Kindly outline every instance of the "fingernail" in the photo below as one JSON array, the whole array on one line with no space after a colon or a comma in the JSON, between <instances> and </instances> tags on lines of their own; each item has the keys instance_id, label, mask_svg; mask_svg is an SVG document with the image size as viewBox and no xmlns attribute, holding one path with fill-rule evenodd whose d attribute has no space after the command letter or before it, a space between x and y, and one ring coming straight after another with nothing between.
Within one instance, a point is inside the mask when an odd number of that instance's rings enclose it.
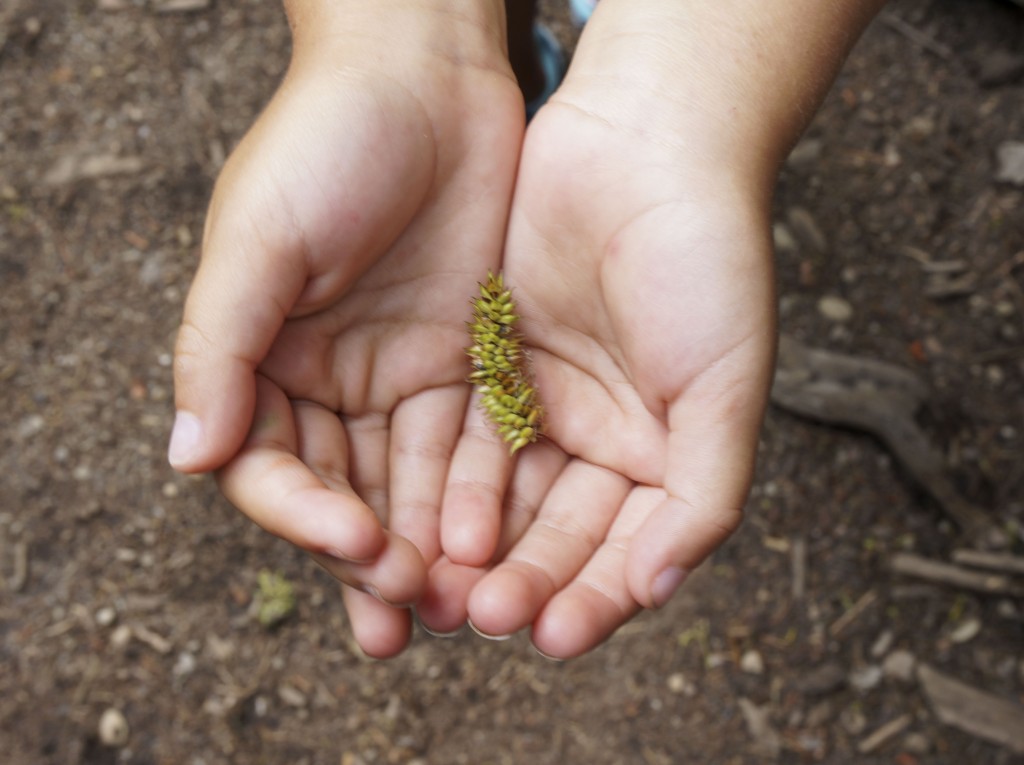
<instances>
[{"instance_id":1,"label":"fingernail","mask_svg":"<svg viewBox=\"0 0 1024 765\"><path fill-rule=\"evenodd\" d=\"M412 607L415 604L409 603L397 603L386 600L381 594L378 588L369 584L364 584L360 586L364 592L370 595L382 603L393 608L403 609Z\"/></svg>"},{"instance_id":2,"label":"fingernail","mask_svg":"<svg viewBox=\"0 0 1024 765\"><path fill-rule=\"evenodd\" d=\"M177 411L168 448L168 460L173 467L185 467L200 445L202 437L202 427L199 418L187 411Z\"/></svg>"},{"instance_id":3,"label":"fingernail","mask_svg":"<svg viewBox=\"0 0 1024 765\"><path fill-rule=\"evenodd\" d=\"M686 570L673 566L665 569L654 578L651 587L651 597L655 608L661 608L666 604L686 578L688 574Z\"/></svg>"},{"instance_id":4,"label":"fingernail","mask_svg":"<svg viewBox=\"0 0 1024 765\"><path fill-rule=\"evenodd\" d=\"M472 630L481 637L488 640L499 642L505 641L511 638L512 634L500 635L492 635L484 632L479 629L473 624L472 620L467 619L467 622Z\"/></svg>"},{"instance_id":5,"label":"fingernail","mask_svg":"<svg viewBox=\"0 0 1024 765\"><path fill-rule=\"evenodd\" d=\"M461 629L457 629L453 631L447 632L436 631L427 626L421 621L419 621L419 625L423 631L435 638L446 639L454 638L460 634Z\"/></svg>"},{"instance_id":6,"label":"fingernail","mask_svg":"<svg viewBox=\"0 0 1024 765\"><path fill-rule=\"evenodd\" d=\"M362 591L370 595L381 602L390 605L382 596L378 588L372 585L364 583L361 586Z\"/></svg>"},{"instance_id":7,"label":"fingernail","mask_svg":"<svg viewBox=\"0 0 1024 765\"><path fill-rule=\"evenodd\" d=\"M324 555L340 563L356 565L364 565L369 564L377 560L377 556L366 558L355 558L346 554L336 547L326 547L322 550Z\"/></svg>"},{"instance_id":8,"label":"fingernail","mask_svg":"<svg viewBox=\"0 0 1024 765\"><path fill-rule=\"evenodd\" d=\"M535 644L531 644L535 652L543 658L548 661L555 663L564 663L565 659L555 657L547 654L540 650Z\"/></svg>"}]
</instances>

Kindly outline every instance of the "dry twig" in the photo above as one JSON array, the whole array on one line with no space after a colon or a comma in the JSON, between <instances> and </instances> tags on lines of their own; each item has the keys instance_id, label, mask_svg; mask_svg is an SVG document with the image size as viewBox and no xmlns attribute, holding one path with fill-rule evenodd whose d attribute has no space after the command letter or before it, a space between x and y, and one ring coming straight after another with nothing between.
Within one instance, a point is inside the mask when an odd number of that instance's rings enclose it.
<instances>
[{"instance_id":1,"label":"dry twig","mask_svg":"<svg viewBox=\"0 0 1024 765\"><path fill-rule=\"evenodd\" d=\"M914 719L912 714L907 713L881 726L858 744L858 752L862 754L868 754L876 750L908 727Z\"/></svg>"},{"instance_id":2,"label":"dry twig","mask_svg":"<svg viewBox=\"0 0 1024 765\"><path fill-rule=\"evenodd\" d=\"M959 588L972 590L988 594L1005 595L1024 597L1024 586L1014 583L1009 577L999 574L982 573L951 564L929 559L909 553L897 553L891 560L891 569L895 573L944 584Z\"/></svg>"},{"instance_id":3,"label":"dry twig","mask_svg":"<svg viewBox=\"0 0 1024 765\"><path fill-rule=\"evenodd\" d=\"M953 55L950 48L939 42L929 35L914 27L892 13L884 13L878 19L891 29L902 35L920 47L944 60L949 60Z\"/></svg>"},{"instance_id":4,"label":"dry twig","mask_svg":"<svg viewBox=\"0 0 1024 765\"><path fill-rule=\"evenodd\" d=\"M960 549L953 552L953 561L958 564L1014 574L1024 574L1024 557L1001 553L991 553L979 550L967 549Z\"/></svg>"},{"instance_id":5,"label":"dry twig","mask_svg":"<svg viewBox=\"0 0 1024 765\"><path fill-rule=\"evenodd\" d=\"M869 590L857 600L858 601L839 617L829 628L829 635L834 638L838 636L878 599L877 593L873 590Z\"/></svg>"}]
</instances>

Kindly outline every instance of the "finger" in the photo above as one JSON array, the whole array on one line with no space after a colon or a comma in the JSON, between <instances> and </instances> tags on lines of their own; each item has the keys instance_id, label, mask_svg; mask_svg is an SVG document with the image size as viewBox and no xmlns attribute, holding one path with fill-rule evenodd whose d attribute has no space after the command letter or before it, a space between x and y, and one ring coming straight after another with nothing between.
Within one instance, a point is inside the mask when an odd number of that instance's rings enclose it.
<instances>
[{"instance_id":1,"label":"finger","mask_svg":"<svg viewBox=\"0 0 1024 765\"><path fill-rule=\"evenodd\" d=\"M399 403L391 418L389 499L390 503L389 528L408 539L417 546L429 565L440 555L440 526L441 506L445 483L461 424L461 414L465 409L468 396L465 384L427 390Z\"/></svg>"},{"instance_id":2,"label":"finger","mask_svg":"<svg viewBox=\"0 0 1024 765\"><path fill-rule=\"evenodd\" d=\"M522 536L535 518L544 498L567 463L569 458L549 442L543 442L520 452L506 495L502 512L502 526L496 559L502 558ZM429 570L427 587L416 609L421 622L427 630L440 635L450 634L466 623L468 614L468 596L473 587L488 571L484 568L457 564L442 556Z\"/></svg>"},{"instance_id":3,"label":"finger","mask_svg":"<svg viewBox=\"0 0 1024 765\"><path fill-rule=\"evenodd\" d=\"M409 541L393 533L385 531L386 540L383 550L373 561L366 563L355 563L320 554L313 554L314 559L339 581L366 592L387 605L406 608L419 600L426 585L426 568L418 549Z\"/></svg>"},{"instance_id":4,"label":"finger","mask_svg":"<svg viewBox=\"0 0 1024 765\"><path fill-rule=\"evenodd\" d=\"M285 243L272 241L242 208L247 203L240 198L226 200L217 214L211 217L204 243L204 255L188 295L175 347L174 376L176 416L168 451L169 462L178 470L190 473L207 471L221 466L240 449L252 421L255 398L255 369L268 351L287 314L301 292L307 276L303 262L292 259Z\"/></svg>"},{"instance_id":5,"label":"finger","mask_svg":"<svg viewBox=\"0 0 1024 765\"><path fill-rule=\"evenodd\" d=\"M485 569L459 565L453 563L445 557L440 557L431 567L428 573L428 583L423 595L415 608L416 614L423 627L434 635L443 636L452 634L461 628L467 621L467 602L471 589L486 573Z\"/></svg>"},{"instance_id":6,"label":"finger","mask_svg":"<svg viewBox=\"0 0 1024 765\"><path fill-rule=\"evenodd\" d=\"M710 393L705 380L685 394L685 399L672 406L669 414L670 428L665 485L668 496L639 529L630 546L627 575L634 598L646 608L658 608L664 605L690 572L731 535L739 524L753 473L757 442L767 387L762 390L747 384L729 386L719 378Z\"/></svg>"},{"instance_id":7,"label":"finger","mask_svg":"<svg viewBox=\"0 0 1024 765\"><path fill-rule=\"evenodd\" d=\"M475 405L467 415L466 424L451 465L442 506L442 548L449 557L463 565L481 566L504 555L522 535L532 522L545 496L569 460L568 456L550 441L544 439L521 450L512 462L508 461L506 445L501 442L483 413Z\"/></svg>"},{"instance_id":8,"label":"finger","mask_svg":"<svg viewBox=\"0 0 1024 765\"><path fill-rule=\"evenodd\" d=\"M290 403L280 390L261 376L257 381L255 424L242 451L219 472L218 479L222 492L237 507L262 528L306 550L341 559L365 561L376 557L384 547L385 537L379 522L369 507L357 497L345 480L345 461L344 432L335 418L303 414L304 438L336 444L334 452L322 451L317 458L322 472L336 477L331 488L298 457L299 437ZM309 435L316 428L317 436ZM330 433L338 437L333 442Z\"/></svg>"},{"instance_id":9,"label":"finger","mask_svg":"<svg viewBox=\"0 0 1024 765\"><path fill-rule=\"evenodd\" d=\"M524 535L535 519L545 498L570 461L569 455L549 441L543 440L519 453L506 493L502 510L502 526L496 553L491 561L500 561Z\"/></svg>"},{"instance_id":10,"label":"finger","mask_svg":"<svg viewBox=\"0 0 1024 765\"><path fill-rule=\"evenodd\" d=\"M362 650L371 657L380 659L390 658L400 653L407 645L411 636L412 621L409 609L397 608L384 604L371 595L344 585L342 591L343 599L352 627L354 638Z\"/></svg>"},{"instance_id":11,"label":"finger","mask_svg":"<svg viewBox=\"0 0 1024 765\"><path fill-rule=\"evenodd\" d=\"M349 441L348 480L354 490L374 511L382 524L387 525L389 517L388 455L390 422L387 415L373 412L359 416L342 418Z\"/></svg>"},{"instance_id":12,"label":"finger","mask_svg":"<svg viewBox=\"0 0 1024 765\"><path fill-rule=\"evenodd\" d=\"M594 553L580 572L570 583L551 598L533 624L531 639L540 652L551 658L566 659L581 655L599 645L640 610L628 587L625 572L630 539L646 517L666 495L662 490L649 487L636 487L630 493L618 514L605 542Z\"/></svg>"},{"instance_id":13,"label":"finger","mask_svg":"<svg viewBox=\"0 0 1024 765\"><path fill-rule=\"evenodd\" d=\"M455 563L470 566L484 566L494 555L501 530L502 503L514 463L509 456L508 446L501 441L495 429L477 405L476 396L466 415L464 427L452 458L444 493L441 521L441 546L445 554Z\"/></svg>"},{"instance_id":14,"label":"finger","mask_svg":"<svg viewBox=\"0 0 1024 765\"><path fill-rule=\"evenodd\" d=\"M478 630L488 635L501 636L511 634L531 623L550 598L573 579L603 542L631 487L631 482L617 473L580 461L570 462L545 499L537 518L500 564L472 590L468 604L470 620Z\"/></svg>"},{"instance_id":15,"label":"finger","mask_svg":"<svg viewBox=\"0 0 1024 765\"><path fill-rule=\"evenodd\" d=\"M375 559L364 563L348 561L329 556L313 554L317 562L342 582L372 594L384 602L394 605L408 605L418 600L425 586L426 571L422 556L411 542L389 531L384 531L384 542ZM352 492L346 477L348 453L346 434L337 415L318 405L308 402L295 402L294 408L299 459L316 474L328 489L341 493Z\"/></svg>"}]
</instances>

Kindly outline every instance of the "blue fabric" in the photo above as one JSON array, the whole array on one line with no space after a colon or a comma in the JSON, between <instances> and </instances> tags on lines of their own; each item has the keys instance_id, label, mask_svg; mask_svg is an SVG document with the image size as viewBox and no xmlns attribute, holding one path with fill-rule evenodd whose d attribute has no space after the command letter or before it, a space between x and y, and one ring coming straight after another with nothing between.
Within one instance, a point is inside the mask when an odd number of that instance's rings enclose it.
<instances>
[{"instance_id":1,"label":"blue fabric","mask_svg":"<svg viewBox=\"0 0 1024 765\"><path fill-rule=\"evenodd\" d=\"M565 74L567 66L565 54L557 40L548 28L539 23L534 26L534 39L537 52L544 78L544 88L540 95L526 105L528 119L532 118L543 104L550 98L561 82Z\"/></svg>"},{"instance_id":2,"label":"blue fabric","mask_svg":"<svg viewBox=\"0 0 1024 765\"><path fill-rule=\"evenodd\" d=\"M598 0L569 0L569 8L571 17L574 23L578 26L582 26L588 21L596 6Z\"/></svg>"}]
</instances>

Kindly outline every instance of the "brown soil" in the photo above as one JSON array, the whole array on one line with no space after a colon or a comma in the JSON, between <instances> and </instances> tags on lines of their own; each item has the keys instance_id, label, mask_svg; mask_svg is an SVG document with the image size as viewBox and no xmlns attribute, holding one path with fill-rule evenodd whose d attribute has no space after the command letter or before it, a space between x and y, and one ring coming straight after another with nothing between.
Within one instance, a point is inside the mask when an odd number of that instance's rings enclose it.
<instances>
[{"instance_id":1,"label":"brown soil","mask_svg":"<svg viewBox=\"0 0 1024 765\"><path fill-rule=\"evenodd\" d=\"M494 644L467 632L445 641L418 632L409 651L390 662L368 662L353 645L335 584L302 554L258 530L220 499L212 481L175 476L163 458L171 407L170 354L213 180L224 157L265 103L288 61L288 33L276 0L218 2L194 12L161 13L143 0L4 0L0 22L0 404L7 413L0 437L0 759L4 763L589 763L1013 763L1020 756L939 722L916 684L881 672L895 649L1008 699L1024 700L1024 602L896 579L886 564L901 549L945 560L960 543L955 529L872 437L821 427L772 410L764 430L759 474L744 527L663 612L643 615L588 657L557 665L534 654L525 636ZM1020 555L1024 513L1024 188L998 180L997 147L1024 138L1024 9L994 1L899 0L861 41L779 184L779 281L783 328L811 344L893 362L920 372L936 392L928 426L968 499L991 510ZM294 584L298 609L275 630L261 628L252 606L262 568L280 571ZM956 294L938 299L926 260L962 262ZM107 708L121 710L130 728L125 746L104 746L96 729ZM907 726L867 755L857 749L872 732L907 713ZM806 550L806 586L794 588L793 560Z\"/></svg>"}]
</instances>

